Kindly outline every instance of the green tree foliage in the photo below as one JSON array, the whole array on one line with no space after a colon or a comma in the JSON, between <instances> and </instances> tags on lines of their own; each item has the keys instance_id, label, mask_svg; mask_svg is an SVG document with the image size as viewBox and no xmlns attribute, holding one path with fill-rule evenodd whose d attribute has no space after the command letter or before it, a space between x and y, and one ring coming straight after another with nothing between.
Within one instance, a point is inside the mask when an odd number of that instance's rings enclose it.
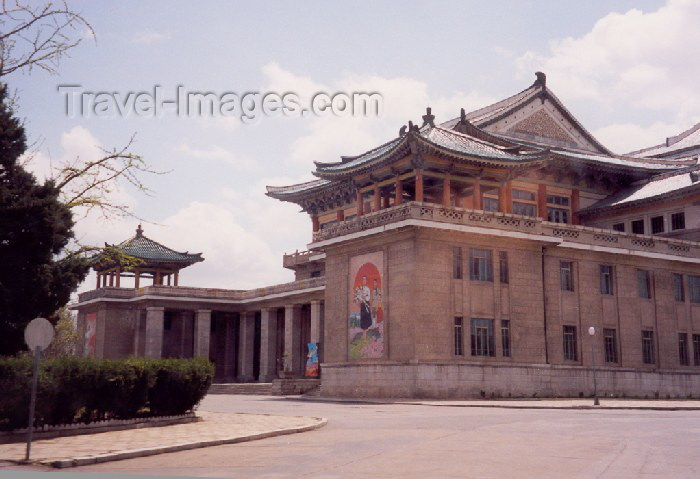
<instances>
[{"instance_id":1,"label":"green tree foliage","mask_svg":"<svg viewBox=\"0 0 700 479\"><path fill-rule=\"evenodd\" d=\"M62 307L55 313L54 317L48 319L55 324L54 328L55 332L54 338L48 348L41 353L42 359L52 359L74 355L77 349L80 339L75 327L72 316L66 307Z\"/></svg>"},{"instance_id":2,"label":"green tree foliage","mask_svg":"<svg viewBox=\"0 0 700 479\"><path fill-rule=\"evenodd\" d=\"M82 255L65 255L64 250L73 236L73 221L70 209L59 200L59 191L52 180L41 184L19 164L19 158L26 149L26 139L24 129L8 105L7 86L0 83L0 355L12 355L24 349L23 331L28 321L38 316L49 316L68 302L71 293L86 276L89 266L87 260Z\"/></svg>"}]
</instances>

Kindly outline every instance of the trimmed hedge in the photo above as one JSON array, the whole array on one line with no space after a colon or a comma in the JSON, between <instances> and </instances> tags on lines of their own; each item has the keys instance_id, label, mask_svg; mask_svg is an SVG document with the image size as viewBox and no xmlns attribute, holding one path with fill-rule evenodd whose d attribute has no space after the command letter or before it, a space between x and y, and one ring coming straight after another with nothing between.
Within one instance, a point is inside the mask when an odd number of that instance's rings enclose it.
<instances>
[{"instance_id":1,"label":"trimmed hedge","mask_svg":"<svg viewBox=\"0 0 700 479\"><path fill-rule=\"evenodd\" d=\"M40 365L35 426L66 424L111 419L126 419L145 416L178 415L192 410L205 395L211 383L214 371L213 365L205 358L181 359L149 359L101 360L73 357L41 361ZM16 358L0 358L0 430L10 430L27 426L33 359L29 357Z\"/></svg>"}]
</instances>

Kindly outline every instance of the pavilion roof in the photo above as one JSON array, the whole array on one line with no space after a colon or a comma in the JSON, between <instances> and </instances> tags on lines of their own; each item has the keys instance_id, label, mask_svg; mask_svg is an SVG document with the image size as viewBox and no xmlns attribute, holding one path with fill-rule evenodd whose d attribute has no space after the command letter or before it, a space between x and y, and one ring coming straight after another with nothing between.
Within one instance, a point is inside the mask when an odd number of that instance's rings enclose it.
<instances>
[{"instance_id":1,"label":"pavilion roof","mask_svg":"<svg viewBox=\"0 0 700 479\"><path fill-rule=\"evenodd\" d=\"M692 127L672 137L667 138L665 143L639 150L628 153L630 156L653 157L659 158L664 157L679 158L688 157L694 154L696 157L700 151L700 122Z\"/></svg>"},{"instance_id":2,"label":"pavilion roof","mask_svg":"<svg viewBox=\"0 0 700 479\"><path fill-rule=\"evenodd\" d=\"M163 264L167 264L183 268L190 265L204 260L201 253L178 252L159 243L143 235L143 229L139 224L135 236L116 245L106 245L112 246L121 252L127 255L144 261L146 265Z\"/></svg>"}]
</instances>

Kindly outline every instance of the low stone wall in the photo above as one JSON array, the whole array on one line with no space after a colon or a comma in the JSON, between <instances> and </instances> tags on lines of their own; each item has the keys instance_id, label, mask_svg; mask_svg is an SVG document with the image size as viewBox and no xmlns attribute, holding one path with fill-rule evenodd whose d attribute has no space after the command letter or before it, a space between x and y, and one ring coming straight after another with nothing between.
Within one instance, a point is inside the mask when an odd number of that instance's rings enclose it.
<instances>
[{"instance_id":1,"label":"low stone wall","mask_svg":"<svg viewBox=\"0 0 700 479\"><path fill-rule=\"evenodd\" d=\"M568 366L538 365L485 365L462 363L385 363L367 363L322 364L323 376L319 395L329 397L378 398L428 398L433 399L535 397L584 397L593 395L595 373L598 395L602 397L659 398L700 398L700 373L669 371L645 372L631 369L611 368L594 369Z\"/></svg>"},{"instance_id":2,"label":"low stone wall","mask_svg":"<svg viewBox=\"0 0 700 479\"><path fill-rule=\"evenodd\" d=\"M312 379L293 378L289 379L276 379L272 380L271 395L300 395L313 390L319 386L320 379Z\"/></svg>"}]
</instances>

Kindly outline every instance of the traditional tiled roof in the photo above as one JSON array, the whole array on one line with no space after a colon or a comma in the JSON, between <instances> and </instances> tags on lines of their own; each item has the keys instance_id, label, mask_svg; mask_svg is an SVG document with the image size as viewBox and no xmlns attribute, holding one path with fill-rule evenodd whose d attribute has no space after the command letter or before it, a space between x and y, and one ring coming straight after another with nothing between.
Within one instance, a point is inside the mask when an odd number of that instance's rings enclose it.
<instances>
[{"instance_id":1,"label":"traditional tiled roof","mask_svg":"<svg viewBox=\"0 0 700 479\"><path fill-rule=\"evenodd\" d=\"M683 165L676 164L665 161L654 160L645 160L628 156L606 155L598 155L586 153L582 153L564 149L552 149L551 152L556 155L560 155L569 159L579 160L592 163L597 163L603 165L608 165L634 169L638 169L650 171L665 171L677 169Z\"/></svg>"},{"instance_id":2,"label":"traditional tiled roof","mask_svg":"<svg viewBox=\"0 0 700 479\"><path fill-rule=\"evenodd\" d=\"M587 208L583 209L580 213L584 214L606 209L626 207L649 201L665 198L672 195L680 195L694 191L700 191L700 167L694 165L677 171L657 175L646 181L636 182L626 189L605 199L599 201Z\"/></svg>"},{"instance_id":3,"label":"traditional tiled roof","mask_svg":"<svg viewBox=\"0 0 700 479\"><path fill-rule=\"evenodd\" d=\"M316 179L307 182L285 186L266 186L268 196L275 197L290 196L321 189L331 183L329 180L321 179Z\"/></svg>"},{"instance_id":4,"label":"traditional tiled roof","mask_svg":"<svg viewBox=\"0 0 700 479\"><path fill-rule=\"evenodd\" d=\"M697 157L700 152L700 122L689 129L675 136L667 138L666 142L662 144L628 153L628 155L646 157L661 157L680 158L692 156L693 154Z\"/></svg>"},{"instance_id":5,"label":"traditional tiled roof","mask_svg":"<svg viewBox=\"0 0 700 479\"><path fill-rule=\"evenodd\" d=\"M143 235L143 230L139 224L135 236L115 246L119 250L125 254L142 260L148 263L173 263L186 266L203 261L201 253L191 254L187 252L177 252Z\"/></svg>"}]
</instances>

